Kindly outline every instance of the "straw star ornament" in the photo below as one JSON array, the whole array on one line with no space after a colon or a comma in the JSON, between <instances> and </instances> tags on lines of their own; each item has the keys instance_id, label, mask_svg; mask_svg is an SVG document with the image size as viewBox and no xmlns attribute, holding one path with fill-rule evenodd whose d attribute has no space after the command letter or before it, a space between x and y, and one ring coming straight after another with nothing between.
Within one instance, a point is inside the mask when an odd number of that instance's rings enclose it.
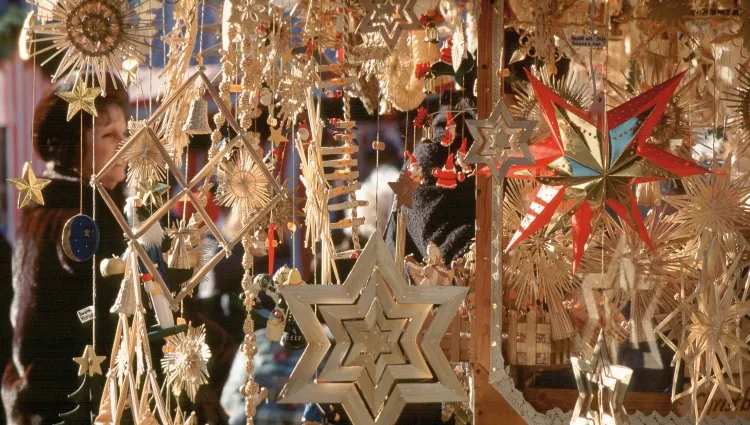
<instances>
[{"instance_id":1,"label":"straw star ornament","mask_svg":"<svg viewBox=\"0 0 750 425\"><path fill-rule=\"evenodd\" d=\"M151 39L156 32L154 21L156 10L160 9L161 3L155 0L144 0L137 2L114 0L57 0L53 2L42 0L34 0L30 2L36 9L44 12L50 19L43 23L35 25L33 43L51 42L51 46L35 49L34 55L43 54L52 49L56 50L52 57L65 53L53 77L54 81L80 69L82 75L92 71L102 93L106 92L107 80L120 77L120 70L124 60L128 59L141 64L145 63Z\"/></svg>"},{"instance_id":2,"label":"straw star ornament","mask_svg":"<svg viewBox=\"0 0 750 425\"><path fill-rule=\"evenodd\" d=\"M708 252L708 264L715 273L721 271L727 261L737 250L737 246L746 244L742 231L750 230L750 186L750 173L741 174L732 178L731 173L731 160L727 160L719 174L715 175L691 177L683 180L685 194L664 197L667 203L677 209L676 220L684 227L683 231L695 239L698 245L697 254L699 259Z\"/></svg>"},{"instance_id":3,"label":"straw star ornament","mask_svg":"<svg viewBox=\"0 0 750 425\"><path fill-rule=\"evenodd\" d=\"M742 269L737 258L718 279L714 280L704 271L699 285L693 293L687 294L683 285L678 296L679 306L656 327L655 331L674 352L675 374L672 389L672 402L690 394L695 416L698 422L705 416L717 392L724 397L732 410L736 409L733 393L738 394L743 391L736 380L742 380L743 370L733 370L734 359L739 359L741 364L750 359L748 342L740 337L737 331L739 324L750 312L750 301L738 297L737 281L742 277ZM671 325L676 319L683 330L677 345L662 332ZM685 391L678 393L676 387L682 361L690 378L690 384ZM708 395L701 410L698 398L702 388L707 388Z\"/></svg>"},{"instance_id":4,"label":"straw star ornament","mask_svg":"<svg viewBox=\"0 0 750 425\"><path fill-rule=\"evenodd\" d=\"M167 384L177 397L185 390L191 400L195 400L196 395L200 386L208 382L208 376L207 364L212 355L206 341L205 326L193 327L189 324L187 331L166 337L166 344L163 349L164 355L161 361L162 368L167 376Z\"/></svg>"},{"instance_id":5,"label":"straw star ornament","mask_svg":"<svg viewBox=\"0 0 750 425\"><path fill-rule=\"evenodd\" d=\"M256 210L266 205L270 201L267 175L260 169L266 165L256 163L252 156L241 151L240 155L233 159L220 165L219 186L221 193L218 199L219 203L239 210L242 216L248 217Z\"/></svg>"}]
</instances>

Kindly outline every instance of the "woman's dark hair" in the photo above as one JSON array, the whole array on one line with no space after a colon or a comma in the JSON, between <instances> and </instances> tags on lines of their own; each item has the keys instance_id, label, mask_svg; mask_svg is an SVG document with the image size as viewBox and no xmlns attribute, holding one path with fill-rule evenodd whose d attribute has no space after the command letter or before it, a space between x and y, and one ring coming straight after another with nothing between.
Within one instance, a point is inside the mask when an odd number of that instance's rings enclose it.
<instances>
[{"instance_id":1,"label":"woman's dark hair","mask_svg":"<svg viewBox=\"0 0 750 425\"><path fill-rule=\"evenodd\" d=\"M34 113L33 132L33 142L35 150L42 160L46 162L52 162L64 169L77 169L80 159L80 134L92 128L93 122L91 115L83 111L78 112L70 121L66 120L68 107L68 103L56 94L60 92L72 91L75 79L71 77L69 80L57 84L47 91L37 105ZM94 102L99 115L97 119L106 120L110 118L102 112L110 105L116 105L122 108L127 117L129 106L128 94L121 81L115 84L109 77L106 97L98 96ZM81 114L83 114L83 129L81 129Z\"/></svg>"}]
</instances>

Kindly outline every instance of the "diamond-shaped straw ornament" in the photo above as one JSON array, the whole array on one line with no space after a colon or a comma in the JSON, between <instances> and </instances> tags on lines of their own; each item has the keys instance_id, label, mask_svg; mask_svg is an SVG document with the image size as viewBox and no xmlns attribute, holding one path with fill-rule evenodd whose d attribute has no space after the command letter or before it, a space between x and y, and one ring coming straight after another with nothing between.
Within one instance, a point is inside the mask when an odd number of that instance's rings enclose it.
<instances>
[{"instance_id":1,"label":"diamond-shaped straw ornament","mask_svg":"<svg viewBox=\"0 0 750 425\"><path fill-rule=\"evenodd\" d=\"M170 95L148 119L145 124L127 140L97 175L92 176L91 183L98 190L128 239L128 247L136 253L161 289L163 293L173 306L180 302L201 281L203 277L225 257L231 255L232 248L273 209L280 199L281 187L266 167L260 167L270 185L269 202L255 213L231 240L226 240L192 190L209 176L212 170L231 149L242 145L257 164L263 164L262 160L252 145L249 134L240 127L229 107L224 103L201 66L197 71ZM193 178L188 181L158 137L154 129L171 106L185 98L184 93L192 88L199 78L230 126L238 135L222 147ZM196 211L222 248L186 282L182 286L182 290L173 298L163 278L149 259L148 255L138 240L146 231L166 214L178 202L186 198L192 203ZM150 138L177 184L181 189L148 217L138 228L132 229L118 207L101 184L99 177L105 175L116 164L123 159L132 145L143 138Z\"/></svg>"}]
</instances>

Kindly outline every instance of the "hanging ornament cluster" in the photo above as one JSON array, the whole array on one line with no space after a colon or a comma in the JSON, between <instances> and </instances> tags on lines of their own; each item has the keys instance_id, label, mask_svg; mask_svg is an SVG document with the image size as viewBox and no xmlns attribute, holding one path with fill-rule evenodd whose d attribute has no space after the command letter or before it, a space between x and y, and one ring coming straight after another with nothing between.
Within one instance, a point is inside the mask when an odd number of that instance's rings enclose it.
<instances>
[{"instance_id":1,"label":"hanging ornament cluster","mask_svg":"<svg viewBox=\"0 0 750 425\"><path fill-rule=\"evenodd\" d=\"M501 208L491 227L500 250L492 274L508 290L503 299L483 300L508 321L509 360L516 367L571 364L580 392L572 423L621 423L627 420L622 402L633 371L615 364L619 345L645 343L656 358L658 337L675 352L673 363L685 370L686 388L673 388L672 401L690 397L696 421L706 416L712 400L719 395L729 404L744 390L744 359L750 360L744 323L749 312L744 288L750 221L747 157L750 134L750 75L741 49L749 37L746 2L594 1L508 0L497 27L518 45L494 46L490 61L480 63L478 17L492 15L475 1L423 4L415 0L305 1L292 6L260 0L180 1L165 7L156 0L34 0L19 41L23 56L59 60L52 79L72 81L58 96L68 103L66 118L98 116L96 105L114 84L143 89L142 72L154 73L154 41L162 40L165 51L158 98L128 124L129 136L91 177L79 163L80 183L90 182L123 231L128 247L120 256L99 261L100 272L121 282L112 311L119 319L108 370L90 345L76 361L85 377L76 399L83 407L97 374L107 375L95 423L119 423L126 413L137 423L184 424L198 419L170 403L184 392L191 401L210 379L206 327L194 327L175 314L204 278L241 243L242 301L247 313L242 344L248 381L242 387L248 425L268 393L254 379L256 315L265 293L276 303L268 314L266 337L288 349L306 349L280 396L281 402L307 405L304 420L309 423L336 422L330 404L341 404L352 424L394 424L406 403L446 403L445 416L469 423L469 368L449 364L440 347L449 325L454 341L466 337L461 320L473 321L473 288L480 284L474 262L446 261L435 239L422 254L406 251L412 213L421 215L426 196L455 196L473 176L491 176ZM388 184L395 196L391 209L396 238L394 259L377 230L362 249L365 226L380 223L360 210L374 202L363 198L359 172L373 172L379 186L380 165L395 142L380 129L405 115L402 172ZM100 237L95 218L83 214L83 204L61 233L63 253L76 262L94 257ZM29 161L19 178L8 179L18 190L18 208L44 207L43 191L53 180L37 177ZM278 245L288 239L312 255L313 270L276 266ZM116 164L126 164L129 193L124 213L102 182ZM469 119L474 107L464 107L471 88L492 111L484 119ZM164 342L161 369L152 361L148 322ZM370 139L360 130L371 124L353 113L356 98L373 117L376 136ZM240 224L230 235L219 230L218 206ZM205 135L210 142L206 155L190 155L196 138ZM210 47L205 31L220 27L218 44ZM256 257L267 257L267 273L256 273ZM208 8L220 13L220 25L207 22ZM202 256L208 240L216 240L216 250ZM485 102L507 84L511 92ZM329 113L333 104L341 106L340 116ZM88 142L81 133L81 154Z\"/></svg>"}]
</instances>

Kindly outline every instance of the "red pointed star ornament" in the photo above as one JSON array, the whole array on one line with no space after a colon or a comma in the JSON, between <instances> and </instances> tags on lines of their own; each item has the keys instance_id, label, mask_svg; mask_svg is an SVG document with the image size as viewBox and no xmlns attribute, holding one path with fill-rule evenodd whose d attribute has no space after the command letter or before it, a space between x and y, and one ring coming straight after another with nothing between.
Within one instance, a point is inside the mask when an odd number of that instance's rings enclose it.
<instances>
[{"instance_id":1,"label":"red pointed star ornament","mask_svg":"<svg viewBox=\"0 0 750 425\"><path fill-rule=\"evenodd\" d=\"M532 145L530 149L537 164L511 167L511 176L523 178L531 177L541 183L519 228L512 238L506 250L510 250L530 235L554 220L553 230L561 227L567 218L571 218L574 254L573 271L577 269L594 223L606 205L627 224L638 231L642 239L651 247L651 241L641 218L632 185L653 181L679 178L710 172L698 165L650 145L647 141L684 74L679 75L655 87L606 113L606 118L595 108L588 112L570 105L527 71L527 75L552 134L547 138Z\"/></svg>"}]
</instances>

